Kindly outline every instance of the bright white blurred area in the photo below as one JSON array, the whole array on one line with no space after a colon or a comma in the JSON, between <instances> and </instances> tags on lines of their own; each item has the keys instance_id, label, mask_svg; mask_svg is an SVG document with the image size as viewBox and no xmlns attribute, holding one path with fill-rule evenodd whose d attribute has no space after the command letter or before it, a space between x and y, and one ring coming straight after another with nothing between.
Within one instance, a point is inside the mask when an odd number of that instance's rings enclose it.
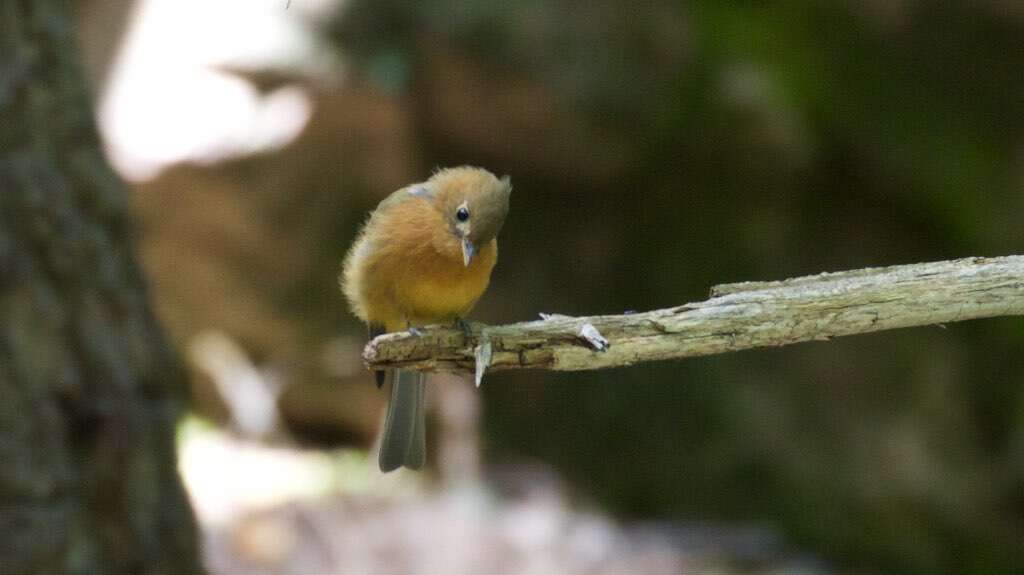
<instances>
[{"instance_id":1,"label":"bright white blurred area","mask_svg":"<svg viewBox=\"0 0 1024 575\"><path fill-rule=\"evenodd\" d=\"M139 0L100 103L99 120L112 164L125 178L137 181L152 178L169 165L185 162L206 164L284 146L300 133L311 115L311 100L298 85L286 85L262 93L239 73L262 71L285 71L290 75L338 76L339 64L317 41L309 23L337 11L342 0Z\"/></svg>"},{"instance_id":2,"label":"bright white blurred area","mask_svg":"<svg viewBox=\"0 0 1024 575\"><path fill-rule=\"evenodd\" d=\"M403 471L381 476L372 458L357 450L320 451L268 446L238 438L191 419L179 429L179 466L203 532L204 561L209 571L218 575L336 574L359 573L446 575L494 572L498 573L559 574L591 573L607 575L642 573L653 575L731 573L720 569L724 546L764 546L773 537L759 530L737 531L732 540L719 538L714 529L668 535L649 529L624 529L602 514L572 510L557 481L548 471L532 468L519 473L520 495L513 500L501 500L481 489L428 489L423 473ZM700 552L686 552L679 537L699 543ZM812 574L816 571L784 570Z\"/></svg>"},{"instance_id":3,"label":"bright white blurred area","mask_svg":"<svg viewBox=\"0 0 1024 575\"><path fill-rule=\"evenodd\" d=\"M334 495L360 493L370 488L375 471L367 460L366 453L358 450L319 451L270 446L240 439L194 419L187 419L179 430L179 467L194 509L206 528L224 528L255 511L266 511L293 501L313 501Z\"/></svg>"}]
</instances>

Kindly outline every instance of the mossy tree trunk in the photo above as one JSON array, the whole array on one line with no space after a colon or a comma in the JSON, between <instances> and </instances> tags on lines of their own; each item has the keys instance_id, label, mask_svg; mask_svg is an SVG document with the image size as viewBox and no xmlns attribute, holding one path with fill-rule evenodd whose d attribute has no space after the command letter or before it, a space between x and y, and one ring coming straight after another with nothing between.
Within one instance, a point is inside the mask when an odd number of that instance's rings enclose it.
<instances>
[{"instance_id":1,"label":"mossy tree trunk","mask_svg":"<svg viewBox=\"0 0 1024 575\"><path fill-rule=\"evenodd\" d=\"M199 572L194 521L176 471L172 434L180 409L181 372L153 316L132 247L125 188L103 159L73 38L69 0L4 0L0 5L0 573L190 573Z\"/></svg>"}]
</instances>

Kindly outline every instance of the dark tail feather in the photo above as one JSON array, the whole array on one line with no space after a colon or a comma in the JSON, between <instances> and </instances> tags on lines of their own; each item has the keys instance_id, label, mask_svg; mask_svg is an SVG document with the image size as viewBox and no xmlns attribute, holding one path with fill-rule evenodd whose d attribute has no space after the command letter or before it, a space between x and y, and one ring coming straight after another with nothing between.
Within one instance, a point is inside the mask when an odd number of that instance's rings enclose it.
<instances>
[{"instance_id":1,"label":"dark tail feather","mask_svg":"<svg viewBox=\"0 0 1024 575\"><path fill-rule=\"evenodd\" d=\"M412 469L418 469L423 466L425 459L425 373L396 370L392 382L392 392L379 453L379 465L382 472L388 472L403 466Z\"/></svg>"}]
</instances>

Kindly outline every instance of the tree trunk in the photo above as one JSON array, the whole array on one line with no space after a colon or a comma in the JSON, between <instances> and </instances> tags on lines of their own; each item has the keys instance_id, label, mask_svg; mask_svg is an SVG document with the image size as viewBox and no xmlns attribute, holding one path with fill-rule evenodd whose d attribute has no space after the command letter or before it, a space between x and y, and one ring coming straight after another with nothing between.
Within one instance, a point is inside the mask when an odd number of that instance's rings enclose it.
<instances>
[{"instance_id":1,"label":"tree trunk","mask_svg":"<svg viewBox=\"0 0 1024 575\"><path fill-rule=\"evenodd\" d=\"M174 425L179 414L182 373L153 316L132 247L125 188L103 159L73 38L69 0L4 0L0 6L0 573L199 573L194 521L175 468Z\"/></svg>"}]
</instances>

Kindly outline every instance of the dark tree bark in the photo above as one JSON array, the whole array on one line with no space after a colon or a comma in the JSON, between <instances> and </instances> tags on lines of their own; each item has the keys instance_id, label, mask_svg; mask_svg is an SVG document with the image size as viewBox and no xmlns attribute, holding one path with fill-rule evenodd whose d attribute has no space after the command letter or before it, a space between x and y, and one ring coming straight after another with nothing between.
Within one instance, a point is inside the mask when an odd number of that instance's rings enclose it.
<instances>
[{"instance_id":1,"label":"dark tree bark","mask_svg":"<svg viewBox=\"0 0 1024 575\"><path fill-rule=\"evenodd\" d=\"M69 0L3 0L0 4L0 573L193 573L199 571L193 518L176 471L173 436L183 375L152 314L141 274L133 256L125 188L103 159L73 38Z\"/></svg>"}]
</instances>

